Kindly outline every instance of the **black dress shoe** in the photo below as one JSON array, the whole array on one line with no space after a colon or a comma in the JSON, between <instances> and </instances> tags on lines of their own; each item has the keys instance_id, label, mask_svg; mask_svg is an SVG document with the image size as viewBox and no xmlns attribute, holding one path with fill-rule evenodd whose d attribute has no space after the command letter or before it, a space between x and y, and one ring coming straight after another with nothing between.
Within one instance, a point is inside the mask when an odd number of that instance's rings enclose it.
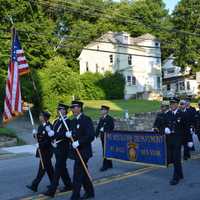
<instances>
[{"instance_id":1,"label":"black dress shoe","mask_svg":"<svg viewBox=\"0 0 200 200\"><path fill-rule=\"evenodd\" d=\"M63 187L61 190L60 188L60 192L65 192L70 191L74 188L71 186L67 186Z\"/></svg>"},{"instance_id":2,"label":"black dress shoe","mask_svg":"<svg viewBox=\"0 0 200 200\"><path fill-rule=\"evenodd\" d=\"M108 168L105 167L101 167L100 170L102 172L107 170Z\"/></svg>"},{"instance_id":3,"label":"black dress shoe","mask_svg":"<svg viewBox=\"0 0 200 200\"><path fill-rule=\"evenodd\" d=\"M37 192L37 187L33 185L26 185L26 187L34 192Z\"/></svg>"},{"instance_id":4,"label":"black dress shoe","mask_svg":"<svg viewBox=\"0 0 200 200\"><path fill-rule=\"evenodd\" d=\"M170 181L170 185L177 185L179 182L179 180L173 179Z\"/></svg>"},{"instance_id":5,"label":"black dress shoe","mask_svg":"<svg viewBox=\"0 0 200 200\"><path fill-rule=\"evenodd\" d=\"M86 193L80 198L81 200L94 198L94 194Z\"/></svg>"},{"instance_id":6,"label":"black dress shoe","mask_svg":"<svg viewBox=\"0 0 200 200\"><path fill-rule=\"evenodd\" d=\"M53 198L55 195L55 191L51 190L47 190L47 192L43 193L45 196L48 196Z\"/></svg>"}]
</instances>

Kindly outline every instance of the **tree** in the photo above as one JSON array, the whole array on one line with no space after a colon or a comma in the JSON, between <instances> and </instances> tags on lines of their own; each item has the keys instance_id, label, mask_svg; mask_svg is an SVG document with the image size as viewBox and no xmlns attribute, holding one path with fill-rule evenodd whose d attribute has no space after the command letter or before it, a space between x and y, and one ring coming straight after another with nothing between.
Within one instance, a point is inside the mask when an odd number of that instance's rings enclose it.
<instances>
[{"instance_id":1,"label":"tree","mask_svg":"<svg viewBox=\"0 0 200 200\"><path fill-rule=\"evenodd\" d=\"M200 57L199 53L200 49L200 28L199 24L200 20L200 4L198 0L191 0L189 1L185 0L181 0L176 7L172 15L172 21L175 29L183 31L181 32L183 33L177 32L174 33L174 38L176 38L175 42L176 46L176 51L174 52L174 56L177 57L175 61L177 65L182 67L183 68L187 67L188 66L192 67L193 71L198 70L199 70L200 66ZM189 32L193 34L190 34L185 32Z\"/></svg>"}]
</instances>

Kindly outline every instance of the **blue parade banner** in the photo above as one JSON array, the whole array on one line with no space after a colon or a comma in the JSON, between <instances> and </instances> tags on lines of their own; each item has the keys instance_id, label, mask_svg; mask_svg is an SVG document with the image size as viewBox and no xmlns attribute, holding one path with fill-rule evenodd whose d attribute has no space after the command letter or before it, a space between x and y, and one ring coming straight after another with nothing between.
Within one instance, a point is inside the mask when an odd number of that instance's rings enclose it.
<instances>
[{"instance_id":1,"label":"blue parade banner","mask_svg":"<svg viewBox=\"0 0 200 200\"><path fill-rule=\"evenodd\" d=\"M116 159L124 161L128 161L138 163L142 163L146 164L155 165L166 166L167 162L166 161L166 146L165 135L158 134L152 131L112 131L114 132L105 134L105 154L104 156L109 159Z\"/></svg>"}]
</instances>

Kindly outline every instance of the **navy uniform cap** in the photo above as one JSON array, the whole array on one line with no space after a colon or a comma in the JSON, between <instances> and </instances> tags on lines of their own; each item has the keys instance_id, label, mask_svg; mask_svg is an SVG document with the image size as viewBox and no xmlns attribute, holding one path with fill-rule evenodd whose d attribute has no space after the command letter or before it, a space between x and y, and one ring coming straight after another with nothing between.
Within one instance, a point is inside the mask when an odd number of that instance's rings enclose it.
<instances>
[{"instance_id":1,"label":"navy uniform cap","mask_svg":"<svg viewBox=\"0 0 200 200\"><path fill-rule=\"evenodd\" d=\"M58 109L63 109L67 110L69 107L69 106L63 103L59 103L57 109L60 110Z\"/></svg>"},{"instance_id":2,"label":"navy uniform cap","mask_svg":"<svg viewBox=\"0 0 200 200\"><path fill-rule=\"evenodd\" d=\"M48 119L49 119L51 115L50 113L46 111L43 111L39 114Z\"/></svg>"},{"instance_id":3,"label":"navy uniform cap","mask_svg":"<svg viewBox=\"0 0 200 200\"><path fill-rule=\"evenodd\" d=\"M111 108L105 105L102 105L101 108L101 110L109 110Z\"/></svg>"},{"instance_id":4,"label":"navy uniform cap","mask_svg":"<svg viewBox=\"0 0 200 200\"><path fill-rule=\"evenodd\" d=\"M169 99L170 103L179 103L180 100L178 100L180 99L176 97L172 97Z\"/></svg>"},{"instance_id":5,"label":"navy uniform cap","mask_svg":"<svg viewBox=\"0 0 200 200\"><path fill-rule=\"evenodd\" d=\"M72 101L71 104L70 108L78 107L82 108L84 103L80 101Z\"/></svg>"}]
</instances>

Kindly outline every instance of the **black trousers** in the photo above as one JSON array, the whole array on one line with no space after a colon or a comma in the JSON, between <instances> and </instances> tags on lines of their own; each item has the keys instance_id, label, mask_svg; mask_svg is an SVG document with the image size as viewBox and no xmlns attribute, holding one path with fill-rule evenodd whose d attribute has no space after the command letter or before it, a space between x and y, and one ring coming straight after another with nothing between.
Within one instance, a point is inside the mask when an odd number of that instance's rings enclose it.
<instances>
[{"instance_id":1,"label":"black trousers","mask_svg":"<svg viewBox=\"0 0 200 200\"><path fill-rule=\"evenodd\" d=\"M41 161L40 160L38 172L36 178L33 180L32 185L36 187L37 187L45 174L47 172L48 177L51 183L52 183L53 179L53 176L54 172L52 164L51 159L52 156L42 156L43 163L44 165L44 169L43 169Z\"/></svg>"},{"instance_id":2,"label":"black trousers","mask_svg":"<svg viewBox=\"0 0 200 200\"><path fill-rule=\"evenodd\" d=\"M190 150L191 150L188 146L187 142L184 142L183 145L184 154L184 158L190 158L191 154L190 155Z\"/></svg>"},{"instance_id":3,"label":"black trousers","mask_svg":"<svg viewBox=\"0 0 200 200\"><path fill-rule=\"evenodd\" d=\"M78 158L76 158L74 163L74 167L73 184L73 190L71 198L71 200L76 200L80 198L80 192L82 185L86 193L90 194L94 194L94 189L92 184L85 171L83 166L81 162ZM83 158L84 161L88 169L87 163L88 161L88 159Z\"/></svg>"},{"instance_id":4,"label":"black trousers","mask_svg":"<svg viewBox=\"0 0 200 200\"><path fill-rule=\"evenodd\" d=\"M173 179L178 180L182 178L183 178L183 174L181 160L181 143L177 142L179 143L172 142L174 143L168 144L167 145L167 149L168 161L169 163L173 163L174 167Z\"/></svg>"},{"instance_id":5,"label":"black trousers","mask_svg":"<svg viewBox=\"0 0 200 200\"><path fill-rule=\"evenodd\" d=\"M101 167L106 168L112 168L113 167L112 162L112 160L109 160L104 157L105 152L105 148L104 143L105 145L104 140L104 135L102 132L101 137L102 148L103 160L103 166Z\"/></svg>"},{"instance_id":6,"label":"black trousers","mask_svg":"<svg viewBox=\"0 0 200 200\"><path fill-rule=\"evenodd\" d=\"M59 151L55 151L56 162L55 165L55 170L53 179L52 183L50 187L50 190L55 192L59 184L59 182L60 178L61 178L66 188L67 187L71 187L71 180L68 171L66 163L67 161L67 152L63 151L64 152Z\"/></svg>"}]
</instances>

